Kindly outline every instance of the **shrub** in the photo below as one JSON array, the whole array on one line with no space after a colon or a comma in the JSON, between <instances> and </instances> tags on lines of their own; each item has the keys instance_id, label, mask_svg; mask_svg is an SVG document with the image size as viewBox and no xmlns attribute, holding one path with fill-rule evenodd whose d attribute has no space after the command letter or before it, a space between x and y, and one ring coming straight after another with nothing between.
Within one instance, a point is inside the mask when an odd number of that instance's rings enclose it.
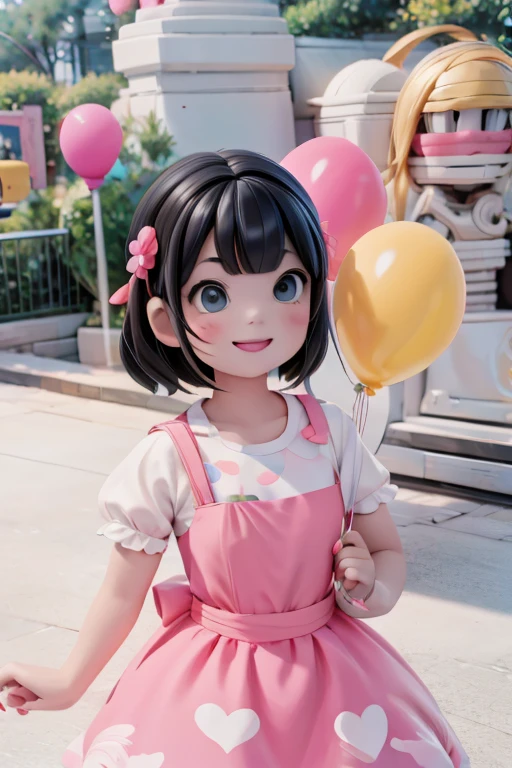
<instances>
[{"instance_id":1,"label":"shrub","mask_svg":"<svg viewBox=\"0 0 512 768\"><path fill-rule=\"evenodd\" d=\"M297 35L332 38L357 38L369 33L376 33L388 31L390 22L400 4L399 0L307 0L288 5L283 12L291 33Z\"/></svg>"},{"instance_id":2,"label":"shrub","mask_svg":"<svg viewBox=\"0 0 512 768\"><path fill-rule=\"evenodd\" d=\"M54 229L59 227L59 209L55 199L54 188L51 187L41 191L33 191L28 198L19 205L9 218L0 219L0 232L16 232L34 230Z\"/></svg>"},{"instance_id":3,"label":"shrub","mask_svg":"<svg viewBox=\"0 0 512 768\"><path fill-rule=\"evenodd\" d=\"M8 73L0 72L0 110L15 110L20 109L25 105L38 105L42 107L45 140L46 162L56 161L59 153L57 133L57 126L59 118L58 95L60 90L51 79L42 74L25 70L18 72L13 70Z\"/></svg>"},{"instance_id":4,"label":"shrub","mask_svg":"<svg viewBox=\"0 0 512 768\"><path fill-rule=\"evenodd\" d=\"M118 98L120 89L126 86L127 82L123 76L118 74L112 73L97 75L90 72L87 76L71 87L61 91L58 100L58 105L61 116L63 117L70 111L77 106L87 103L96 103L106 107L110 108L113 102Z\"/></svg>"},{"instance_id":5,"label":"shrub","mask_svg":"<svg viewBox=\"0 0 512 768\"><path fill-rule=\"evenodd\" d=\"M397 19L391 24L391 28L401 31L407 31L422 27L448 23L461 25L473 31L478 35L485 35L493 42L510 49L512 45L511 35L512 23L512 2L505 0L409 0L402 9L398 10Z\"/></svg>"}]
</instances>

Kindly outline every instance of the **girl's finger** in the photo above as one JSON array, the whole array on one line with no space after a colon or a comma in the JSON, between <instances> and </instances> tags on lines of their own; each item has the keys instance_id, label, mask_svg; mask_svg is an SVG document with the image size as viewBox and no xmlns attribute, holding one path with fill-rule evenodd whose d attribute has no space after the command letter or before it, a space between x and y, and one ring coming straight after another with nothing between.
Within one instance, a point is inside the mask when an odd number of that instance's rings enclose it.
<instances>
[{"instance_id":1,"label":"girl's finger","mask_svg":"<svg viewBox=\"0 0 512 768\"><path fill-rule=\"evenodd\" d=\"M360 583L363 579L362 580L362 575L360 571L357 567L352 567L345 570L344 573L345 579L350 579L348 580L356 581Z\"/></svg>"},{"instance_id":2,"label":"girl's finger","mask_svg":"<svg viewBox=\"0 0 512 768\"><path fill-rule=\"evenodd\" d=\"M34 701L38 699L37 695L25 687L19 686L15 686L8 692L7 699L7 706L14 708L23 707L27 702Z\"/></svg>"},{"instance_id":3,"label":"girl's finger","mask_svg":"<svg viewBox=\"0 0 512 768\"><path fill-rule=\"evenodd\" d=\"M341 562L343 562L349 559L368 560L370 556L368 550L350 546L348 547L344 547L335 558L335 567Z\"/></svg>"},{"instance_id":4,"label":"girl's finger","mask_svg":"<svg viewBox=\"0 0 512 768\"><path fill-rule=\"evenodd\" d=\"M362 561L357 559L347 559L339 563L338 567L336 569L336 573L346 573L348 569L352 568L353 569L359 569Z\"/></svg>"},{"instance_id":5,"label":"girl's finger","mask_svg":"<svg viewBox=\"0 0 512 768\"><path fill-rule=\"evenodd\" d=\"M338 553L337 557L342 559L345 558L353 558L368 559L369 556L369 552L367 548L362 548L351 545L350 546L346 546Z\"/></svg>"},{"instance_id":6,"label":"girl's finger","mask_svg":"<svg viewBox=\"0 0 512 768\"><path fill-rule=\"evenodd\" d=\"M6 687L19 684L16 682L15 665L13 664L9 664L0 669L0 693Z\"/></svg>"},{"instance_id":7,"label":"girl's finger","mask_svg":"<svg viewBox=\"0 0 512 768\"><path fill-rule=\"evenodd\" d=\"M369 574L364 570L357 568L349 568L345 571L344 578L352 581L369 586L373 583L374 577Z\"/></svg>"},{"instance_id":8,"label":"girl's finger","mask_svg":"<svg viewBox=\"0 0 512 768\"><path fill-rule=\"evenodd\" d=\"M356 547L361 548L367 551L369 550L363 538L359 532L352 530L343 538L343 546L352 545Z\"/></svg>"},{"instance_id":9,"label":"girl's finger","mask_svg":"<svg viewBox=\"0 0 512 768\"><path fill-rule=\"evenodd\" d=\"M10 694L7 698L7 706L11 708L17 708L25 706L25 700L23 697L16 695Z\"/></svg>"}]
</instances>

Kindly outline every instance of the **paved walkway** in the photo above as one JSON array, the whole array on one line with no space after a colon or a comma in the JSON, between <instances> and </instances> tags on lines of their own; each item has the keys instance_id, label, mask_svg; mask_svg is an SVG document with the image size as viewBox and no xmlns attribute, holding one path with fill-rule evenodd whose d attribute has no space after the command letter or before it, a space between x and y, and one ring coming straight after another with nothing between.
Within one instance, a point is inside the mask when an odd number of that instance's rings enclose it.
<instances>
[{"instance_id":1,"label":"paved walkway","mask_svg":"<svg viewBox=\"0 0 512 768\"><path fill-rule=\"evenodd\" d=\"M46 390L0 384L0 474L2 481L0 512L0 664L10 660L60 666L73 644L87 609L101 583L111 544L93 534L99 522L96 503L98 491L106 476L155 422L169 415L147 409L60 394ZM472 756L472 768L510 768L512 749L512 518L511 509L404 490L391 507L406 549L409 568L407 589L394 612L370 623L395 645L429 686ZM128 661L158 624L150 599L129 639L79 704L65 712L33 713L24 718L11 711L0 715L0 768L58 768L61 751L90 721ZM182 568L174 543L165 557L157 578L163 579ZM176 412L184 406L175 402Z\"/></svg>"}]
</instances>

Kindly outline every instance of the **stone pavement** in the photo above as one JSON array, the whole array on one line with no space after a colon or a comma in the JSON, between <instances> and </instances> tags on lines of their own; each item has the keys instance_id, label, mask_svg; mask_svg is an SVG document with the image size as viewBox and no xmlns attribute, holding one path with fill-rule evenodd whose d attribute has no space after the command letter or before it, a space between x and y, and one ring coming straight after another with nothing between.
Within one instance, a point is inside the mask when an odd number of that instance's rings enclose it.
<instances>
[{"instance_id":1,"label":"stone pavement","mask_svg":"<svg viewBox=\"0 0 512 768\"><path fill-rule=\"evenodd\" d=\"M13 660L60 666L73 645L86 611L101 583L111 544L93 533L99 523L96 502L98 491L106 476L155 422L169 417L167 413L4 383L0 388L0 664ZM512 747L512 509L431 494L402 490L391 508L407 553L409 571L407 588L397 607L387 616L369 622L401 652L428 685L471 755L472 768L511 768ZM63 748L87 725L101 705L123 668L159 623L149 599L130 638L79 703L64 712L32 713L24 718L11 711L0 715L0 768L58 768ZM157 579L162 580L182 568L174 542L163 560ZM177 412L184 404L174 403Z\"/></svg>"}]
</instances>

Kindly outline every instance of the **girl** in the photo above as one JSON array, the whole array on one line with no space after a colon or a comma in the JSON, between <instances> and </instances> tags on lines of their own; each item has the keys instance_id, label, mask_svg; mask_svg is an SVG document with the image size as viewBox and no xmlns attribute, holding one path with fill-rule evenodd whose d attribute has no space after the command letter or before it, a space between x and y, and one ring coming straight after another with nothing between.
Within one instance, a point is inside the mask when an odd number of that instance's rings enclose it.
<instances>
[{"instance_id":1,"label":"girl","mask_svg":"<svg viewBox=\"0 0 512 768\"><path fill-rule=\"evenodd\" d=\"M336 408L313 399L268 391L267 380L272 369L297 387L322 363L327 344L326 253L318 215L302 187L280 165L248 151L226 151L190 156L163 173L146 194L136 211L129 237L131 282L113 300L129 300L121 346L124 363L135 380L154 391L160 385L172 393L183 384L214 387L211 399L196 402L181 418L155 427L106 482L99 501L106 523L99 531L115 542L105 581L87 617L74 650L60 671L14 664L0 670L0 685L9 685L8 704L27 710L65 708L78 700L119 647L135 623L172 531L176 534L190 586L171 580L153 588L162 627L131 663L87 732L65 752L66 768L355 768L372 762L378 768L461 768L470 764L432 698L405 662L374 632L357 619L389 612L402 592L405 576L404 555L386 504L395 495L387 473L364 448L350 419ZM339 541L345 507L357 512L352 532ZM333 551L335 577L345 590L333 590Z\"/></svg>"}]
</instances>

